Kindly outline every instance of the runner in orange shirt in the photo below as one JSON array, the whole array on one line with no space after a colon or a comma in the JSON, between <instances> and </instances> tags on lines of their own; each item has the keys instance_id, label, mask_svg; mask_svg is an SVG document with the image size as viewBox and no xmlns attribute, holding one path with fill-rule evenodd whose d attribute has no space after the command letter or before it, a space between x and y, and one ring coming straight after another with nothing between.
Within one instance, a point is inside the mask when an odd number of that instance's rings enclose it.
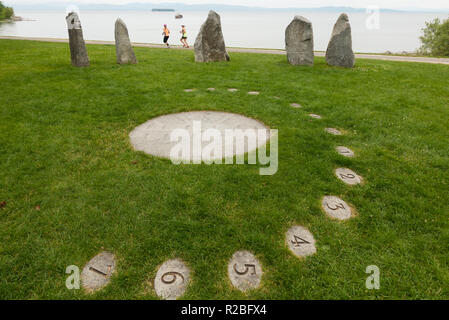
<instances>
[{"instance_id":1,"label":"runner in orange shirt","mask_svg":"<svg viewBox=\"0 0 449 320\"><path fill-rule=\"evenodd\" d=\"M169 28L168 30L166 23L164 26L162 35L164 36L163 41L166 45L168 49L170 47L168 42L169 36L170 38L170 33Z\"/></svg>"}]
</instances>

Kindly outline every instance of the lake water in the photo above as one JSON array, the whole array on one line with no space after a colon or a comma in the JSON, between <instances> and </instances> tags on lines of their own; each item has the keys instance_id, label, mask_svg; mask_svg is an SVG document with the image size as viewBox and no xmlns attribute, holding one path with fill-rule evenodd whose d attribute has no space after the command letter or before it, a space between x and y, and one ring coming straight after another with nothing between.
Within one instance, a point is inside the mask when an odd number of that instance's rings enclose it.
<instances>
[{"instance_id":1,"label":"lake water","mask_svg":"<svg viewBox=\"0 0 449 320\"><path fill-rule=\"evenodd\" d=\"M220 12L223 31L227 46L234 47L285 49L284 39L285 29L296 14L303 15L312 21L314 30L315 50L326 50L333 26L339 15L335 12ZM197 32L207 16L207 12L183 12L184 18L180 20L175 20L173 12L167 12L155 13L151 12L115 11L84 11L80 14L85 40L103 40L110 41L114 40L114 24L117 17L121 17L127 24L132 42L153 43L162 43L162 24L168 24L172 36L171 44L179 44L179 32L181 24L186 24L189 37L188 41L193 45ZM365 13L348 13L351 22L353 34L353 47L356 52L382 53L388 50L394 52L413 51L420 46L419 36L426 22L438 17L442 19L447 18L449 14L415 13L380 13L378 29L368 28L366 23L370 16ZM12 23L0 23L0 35L34 37L59 38L68 38L64 11L17 11L17 15L35 21L24 21Z\"/></svg>"}]
</instances>

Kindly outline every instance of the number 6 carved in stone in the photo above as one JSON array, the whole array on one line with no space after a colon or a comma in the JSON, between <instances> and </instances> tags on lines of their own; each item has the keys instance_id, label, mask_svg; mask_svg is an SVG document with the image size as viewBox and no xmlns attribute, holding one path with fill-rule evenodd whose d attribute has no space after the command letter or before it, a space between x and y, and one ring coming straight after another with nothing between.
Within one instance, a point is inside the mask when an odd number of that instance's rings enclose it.
<instances>
[{"instance_id":1,"label":"number 6 carved in stone","mask_svg":"<svg viewBox=\"0 0 449 320\"><path fill-rule=\"evenodd\" d=\"M178 276L181 278L183 284L185 280L182 274L177 272L167 272L161 277L161 281L165 284L172 284L177 280ZM166 277L171 277L171 279L170 280L166 280Z\"/></svg>"}]
</instances>

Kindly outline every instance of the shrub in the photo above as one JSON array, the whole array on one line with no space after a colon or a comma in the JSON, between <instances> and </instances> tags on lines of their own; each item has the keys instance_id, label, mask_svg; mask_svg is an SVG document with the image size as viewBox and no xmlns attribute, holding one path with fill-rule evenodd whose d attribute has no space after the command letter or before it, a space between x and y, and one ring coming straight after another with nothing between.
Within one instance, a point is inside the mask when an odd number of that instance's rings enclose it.
<instances>
[{"instance_id":1,"label":"shrub","mask_svg":"<svg viewBox=\"0 0 449 320\"><path fill-rule=\"evenodd\" d=\"M13 8L7 7L6 8L0 0L0 20L9 19L14 15L14 13Z\"/></svg>"},{"instance_id":2,"label":"shrub","mask_svg":"<svg viewBox=\"0 0 449 320\"><path fill-rule=\"evenodd\" d=\"M426 54L430 54L436 56L449 56L449 19L442 21L438 18L437 18L430 22L426 22L426 26L423 30L424 35L420 37L422 44L420 49L421 53Z\"/></svg>"}]
</instances>

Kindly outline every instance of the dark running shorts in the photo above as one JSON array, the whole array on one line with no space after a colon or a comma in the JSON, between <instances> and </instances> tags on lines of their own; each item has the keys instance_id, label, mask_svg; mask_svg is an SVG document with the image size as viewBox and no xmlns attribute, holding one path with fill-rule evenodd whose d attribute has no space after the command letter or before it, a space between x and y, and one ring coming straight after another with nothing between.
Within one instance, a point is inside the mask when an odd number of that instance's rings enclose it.
<instances>
[{"instance_id":1,"label":"dark running shorts","mask_svg":"<svg viewBox=\"0 0 449 320\"><path fill-rule=\"evenodd\" d=\"M163 42L166 43L167 43L167 42L169 38L169 36L164 36Z\"/></svg>"},{"instance_id":2,"label":"dark running shorts","mask_svg":"<svg viewBox=\"0 0 449 320\"><path fill-rule=\"evenodd\" d=\"M182 40L187 39L187 37L183 37L180 39L184 39Z\"/></svg>"}]
</instances>

